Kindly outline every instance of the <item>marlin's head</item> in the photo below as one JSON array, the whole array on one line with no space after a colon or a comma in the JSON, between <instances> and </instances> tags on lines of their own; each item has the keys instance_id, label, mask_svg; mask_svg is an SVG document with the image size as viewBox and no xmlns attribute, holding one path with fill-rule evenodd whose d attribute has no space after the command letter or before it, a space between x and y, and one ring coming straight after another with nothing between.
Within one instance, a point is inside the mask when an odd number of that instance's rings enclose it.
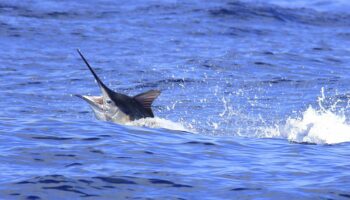
<instances>
[{"instance_id":1,"label":"marlin's head","mask_svg":"<svg viewBox=\"0 0 350 200\"><path fill-rule=\"evenodd\" d=\"M78 97L86 101L90 106L93 110L95 114L98 119L103 120L117 122L121 122L121 123L148 117L154 117L151 107L153 102L160 94L160 90L150 90L132 97L119 93L115 92L106 86L100 79L85 58L79 50L77 51L93 75L99 87L102 94L99 96L75 95Z\"/></svg>"},{"instance_id":2,"label":"marlin's head","mask_svg":"<svg viewBox=\"0 0 350 200\"><path fill-rule=\"evenodd\" d=\"M90 105L94 112L97 117L98 118L104 120L109 120L115 116L120 110L117 106L116 104L115 97L120 94L117 93L107 87L101 80L97 75L85 58L78 48L78 50L77 51L93 75L99 87L102 94L101 96L96 96L78 95L74 95L84 100Z\"/></svg>"}]
</instances>

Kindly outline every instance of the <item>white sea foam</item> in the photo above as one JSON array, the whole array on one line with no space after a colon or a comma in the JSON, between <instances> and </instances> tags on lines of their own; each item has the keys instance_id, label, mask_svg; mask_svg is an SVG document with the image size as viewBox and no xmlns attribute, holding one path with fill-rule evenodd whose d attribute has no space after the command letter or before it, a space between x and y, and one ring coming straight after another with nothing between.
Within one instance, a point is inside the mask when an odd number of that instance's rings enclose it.
<instances>
[{"instance_id":1,"label":"white sea foam","mask_svg":"<svg viewBox=\"0 0 350 200\"><path fill-rule=\"evenodd\" d=\"M301 117L293 118L291 117L286 120L285 124L281 125L277 125L274 127L269 127L260 132L260 137L275 137L286 138L291 141L300 143L307 142L305 143L328 144L333 144L345 142L350 142L350 125L344 112L336 112L334 106L328 109L325 109L322 104L325 98L323 89L321 92L321 96L319 99L319 107L320 108L316 109L310 106L303 112Z\"/></svg>"},{"instance_id":2,"label":"white sea foam","mask_svg":"<svg viewBox=\"0 0 350 200\"><path fill-rule=\"evenodd\" d=\"M310 106L303 114L301 118L288 118L285 124L274 127L267 128L261 136L266 137L281 137L286 138L291 141L300 143L304 142L308 143L325 144L332 144L346 142L350 142L350 124L346 122L346 117L343 115L337 114L330 111L316 110Z\"/></svg>"},{"instance_id":3,"label":"white sea foam","mask_svg":"<svg viewBox=\"0 0 350 200\"><path fill-rule=\"evenodd\" d=\"M144 118L126 123L125 125L138 126L153 128L163 128L173 130L183 131L190 132L194 132L191 127L185 127L182 123L176 122L175 122L161 118L156 117L154 118Z\"/></svg>"}]
</instances>

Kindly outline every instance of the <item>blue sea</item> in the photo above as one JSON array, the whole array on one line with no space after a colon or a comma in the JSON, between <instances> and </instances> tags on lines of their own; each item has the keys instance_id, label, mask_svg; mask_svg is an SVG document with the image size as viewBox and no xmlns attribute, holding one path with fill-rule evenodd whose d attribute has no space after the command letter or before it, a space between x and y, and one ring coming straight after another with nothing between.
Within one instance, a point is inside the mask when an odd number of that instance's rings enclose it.
<instances>
[{"instance_id":1,"label":"blue sea","mask_svg":"<svg viewBox=\"0 0 350 200\"><path fill-rule=\"evenodd\" d=\"M0 0L0 200L145 199L204 200L231 199L350 199L350 2L345 0L215 0L209 1L191 0L137 1L91 0ZM99 95L100 91L92 75L75 50L80 49L106 85L118 92L132 96L151 89L162 90L161 94L153 104L154 117L121 124L97 120L88 104L74 95Z\"/></svg>"}]
</instances>

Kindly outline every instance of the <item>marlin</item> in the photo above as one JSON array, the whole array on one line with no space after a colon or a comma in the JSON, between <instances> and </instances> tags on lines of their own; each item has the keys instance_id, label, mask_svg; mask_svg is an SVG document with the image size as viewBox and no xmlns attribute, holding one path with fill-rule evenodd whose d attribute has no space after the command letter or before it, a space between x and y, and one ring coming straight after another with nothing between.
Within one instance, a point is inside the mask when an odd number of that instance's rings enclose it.
<instances>
[{"instance_id":1,"label":"marlin","mask_svg":"<svg viewBox=\"0 0 350 200\"><path fill-rule=\"evenodd\" d=\"M143 118L154 117L151 107L154 100L162 93L158 90L150 90L132 97L124 94L118 93L112 90L105 85L97 75L79 49L77 49L80 56L94 77L100 89L102 94L99 96L74 95L84 100L89 104L93 111L97 119L106 121L110 121L118 123L124 123L136 120Z\"/></svg>"}]
</instances>

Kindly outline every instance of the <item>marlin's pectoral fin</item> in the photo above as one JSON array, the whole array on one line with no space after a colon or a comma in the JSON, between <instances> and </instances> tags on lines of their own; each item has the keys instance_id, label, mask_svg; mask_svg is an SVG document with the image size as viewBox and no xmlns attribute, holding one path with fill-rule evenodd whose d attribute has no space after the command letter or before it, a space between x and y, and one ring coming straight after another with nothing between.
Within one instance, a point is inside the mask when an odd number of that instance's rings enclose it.
<instances>
[{"instance_id":1,"label":"marlin's pectoral fin","mask_svg":"<svg viewBox=\"0 0 350 200\"><path fill-rule=\"evenodd\" d=\"M151 109L151 106L154 100L159 96L161 92L158 90L149 90L149 91L139 94L133 97L136 101L137 101L146 109Z\"/></svg>"}]
</instances>

